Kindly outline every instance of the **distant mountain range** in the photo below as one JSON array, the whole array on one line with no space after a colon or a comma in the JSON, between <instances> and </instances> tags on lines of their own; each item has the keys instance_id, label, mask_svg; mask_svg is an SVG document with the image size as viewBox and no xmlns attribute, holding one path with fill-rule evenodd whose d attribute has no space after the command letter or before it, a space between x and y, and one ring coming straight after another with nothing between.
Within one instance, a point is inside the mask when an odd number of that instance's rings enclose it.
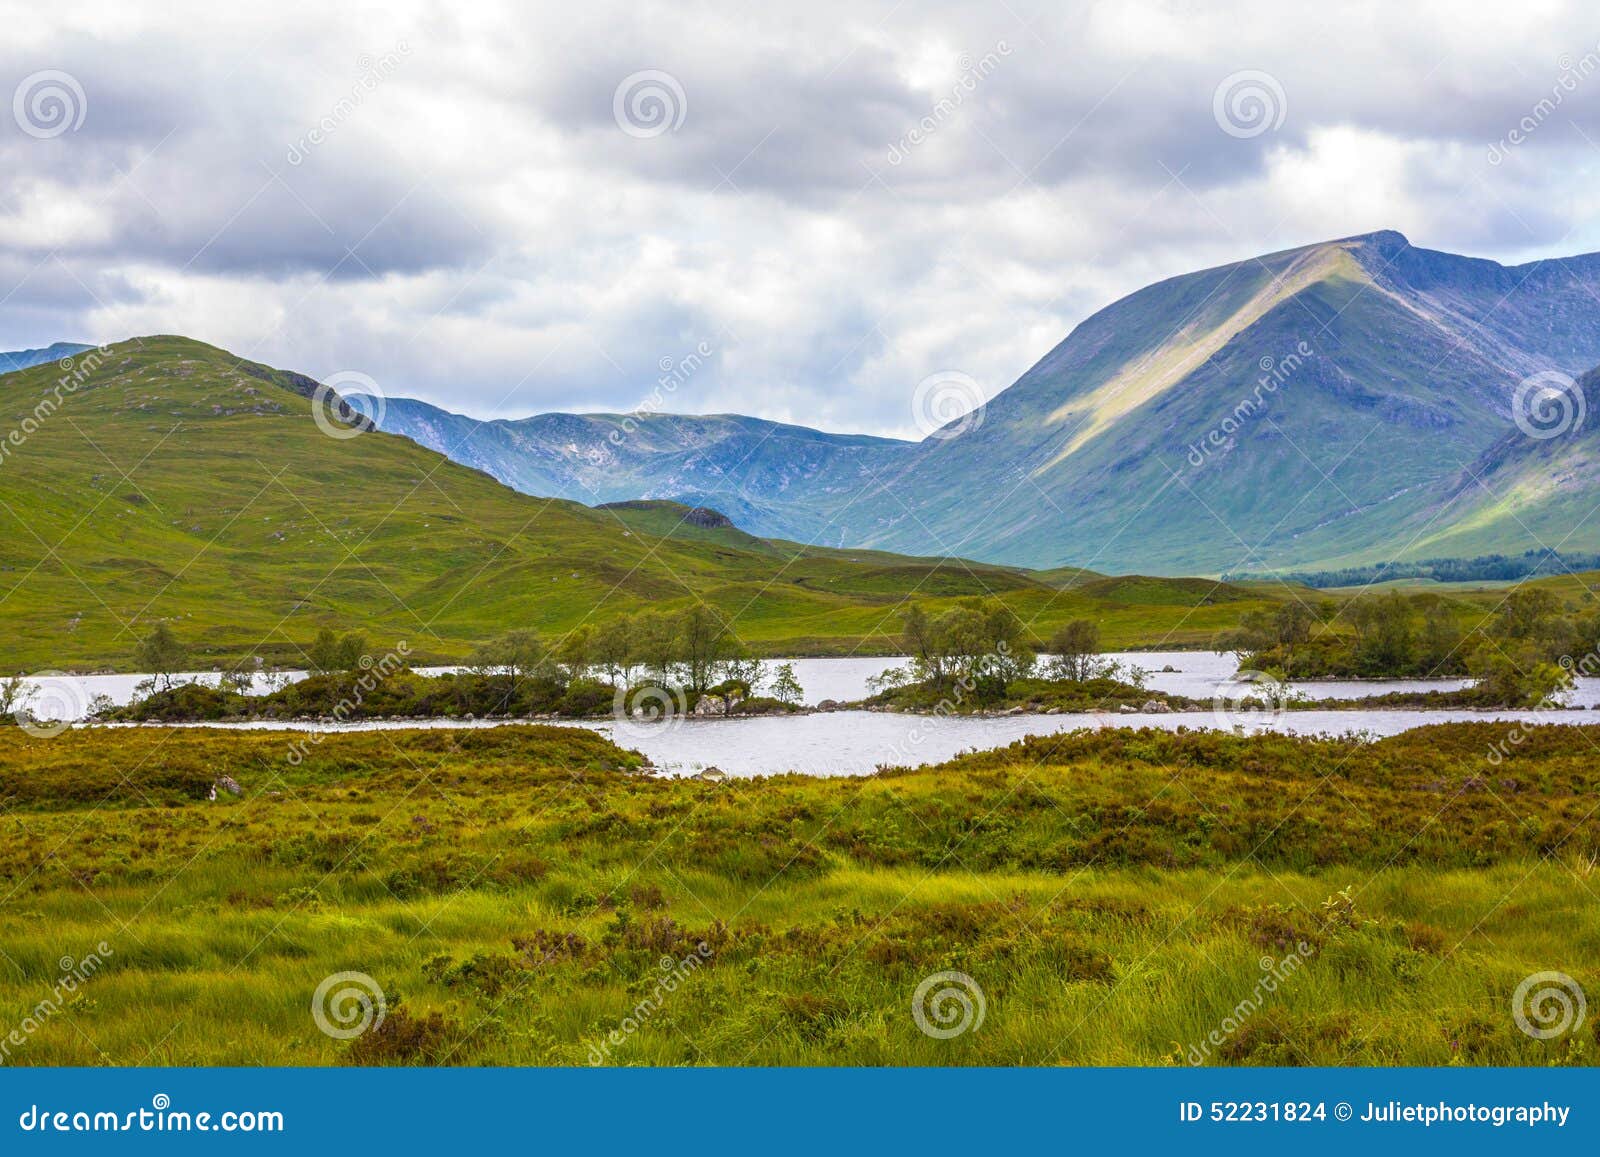
<instances>
[{"instance_id":1,"label":"distant mountain range","mask_svg":"<svg viewBox=\"0 0 1600 1157\"><path fill-rule=\"evenodd\" d=\"M57 342L45 348L4 352L0 352L0 373L9 373L78 354L95 347L83 344L64 342Z\"/></svg>"},{"instance_id":2,"label":"distant mountain range","mask_svg":"<svg viewBox=\"0 0 1600 1157\"><path fill-rule=\"evenodd\" d=\"M560 414L482 423L413 400L389 399L380 424L523 491L592 503L655 497L716 508L753 533L819 543L971 557L1029 567L1084 566L1099 571L1180 574L1348 567L1399 559L1600 548L1600 525L1585 520L1600 500L1599 416L1589 393L1551 391L1600 363L1600 254L1511 266L1414 247L1399 233L1385 231L1280 252L1156 283L1090 316L982 412L917 443L823 432L736 416ZM1512 412L1519 401L1533 425L1587 407L1548 439L1522 432Z\"/></svg>"}]
</instances>

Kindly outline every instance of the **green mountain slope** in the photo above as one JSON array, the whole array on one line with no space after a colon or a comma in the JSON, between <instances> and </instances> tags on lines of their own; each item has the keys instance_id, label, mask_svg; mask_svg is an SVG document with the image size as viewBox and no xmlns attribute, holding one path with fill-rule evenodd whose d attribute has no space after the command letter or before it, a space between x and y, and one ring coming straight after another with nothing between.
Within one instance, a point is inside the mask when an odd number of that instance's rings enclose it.
<instances>
[{"instance_id":1,"label":"green mountain slope","mask_svg":"<svg viewBox=\"0 0 1600 1157\"><path fill-rule=\"evenodd\" d=\"M523 625L556 634L590 620L703 598L733 617L739 636L761 653L893 649L902 599L1000 594L1043 634L1070 616L1094 614L1114 644L1161 638L1196 644L1236 616L1237 607L1197 603L1188 593L1154 609L1081 594L1013 568L864 551L838 551L762 539L660 502L599 511L570 501L532 498L397 436L373 432L330 438L313 419L311 379L251 363L182 337L155 337L122 343L78 360L78 379L65 389L59 365L44 365L0 378L0 610L4 670L130 668L132 644L157 621L169 621L205 666L255 655L270 663L295 663L319 626L361 627L380 648L405 640L418 660L459 658L475 642Z\"/></svg>"},{"instance_id":2,"label":"green mountain slope","mask_svg":"<svg viewBox=\"0 0 1600 1157\"><path fill-rule=\"evenodd\" d=\"M612 467L603 497L659 496L718 507L755 533L916 553L960 554L1024 566L1182 574L1324 568L1442 553L1437 540L1465 510L1452 500L1463 474L1512 431L1511 403L1519 381L1547 370L1575 375L1600 362L1600 254L1513 266L1416 248L1398 233L1381 232L1277 253L1162 281L1092 315L972 421L916 444L876 443L784 427L770 433L749 419L652 416ZM517 425L520 439L415 404L391 402L384 425L489 470L518 488L591 500L594 484L523 464L604 456L615 417L548 415ZM1477 519L1455 536L1473 553L1518 553L1544 545L1512 516L1474 507ZM1583 471L1552 478L1563 512L1600 500ZM1563 549L1600 547L1600 527L1583 526Z\"/></svg>"}]
</instances>

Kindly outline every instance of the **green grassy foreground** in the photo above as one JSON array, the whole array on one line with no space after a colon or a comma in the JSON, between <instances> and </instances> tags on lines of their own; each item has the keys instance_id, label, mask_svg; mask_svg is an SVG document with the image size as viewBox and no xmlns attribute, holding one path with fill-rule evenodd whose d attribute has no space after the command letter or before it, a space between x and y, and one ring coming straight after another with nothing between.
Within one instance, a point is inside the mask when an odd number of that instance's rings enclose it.
<instances>
[{"instance_id":1,"label":"green grassy foreground","mask_svg":"<svg viewBox=\"0 0 1600 1157\"><path fill-rule=\"evenodd\" d=\"M1544 1042L1523 1034L1511 1016L1512 993L1527 974L1555 969L1600 986L1600 907L1594 901L1600 773L1587 729L1542 726L1511 745L1498 724L1429 727L1378 743L1117 730L1031 741L924 770L840 780L672 781L633 774L640 760L586 730L542 726L347 734L294 748L296 734L101 728L44 739L0 731L0 789L8 838L0 844L0 1033L33 1021L4 1063L31 1064L956 1064L1591 1064L1597 1055L1593 1024ZM383 1023L349 1041L324 1035L310 1011L319 982L342 971L369 974L386 995ZM953 969L985 1016L949 1040L924 1034L911 1011L924 979ZM100 954L94 975L40 1016L62 968ZM224 774L244 793L206 798ZM1287 974L1262 997L1263 970Z\"/></svg>"}]
</instances>

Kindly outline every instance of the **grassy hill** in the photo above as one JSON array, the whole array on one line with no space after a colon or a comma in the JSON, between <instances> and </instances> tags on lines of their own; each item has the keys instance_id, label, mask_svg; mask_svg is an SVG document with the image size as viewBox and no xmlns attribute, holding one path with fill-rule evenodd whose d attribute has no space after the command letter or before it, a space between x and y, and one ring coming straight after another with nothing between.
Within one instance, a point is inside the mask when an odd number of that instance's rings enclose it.
<instances>
[{"instance_id":1,"label":"grassy hill","mask_svg":"<svg viewBox=\"0 0 1600 1157\"><path fill-rule=\"evenodd\" d=\"M268 663L300 663L302 647L321 626L361 627L382 647L404 639L417 659L459 658L476 642L517 626L557 633L610 616L703 599L728 613L746 644L766 654L894 652L899 608L905 599L999 594L1043 637L1067 618L1097 617L1108 645L1198 645L1246 610L1284 596L1264 587L1240 597L1204 595L1214 584L1175 585L1167 602L1144 591L1132 599L1097 577L1091 590L1059 590L1060 577L962 561L807 547L686 521L687 508L655 502L604 510L522 494L400 437L372 431L344 439L327 436L313 419L312 381L185 338L151 336L81 356L69 387L54 362L0 377L0 623L6 627L0 670L131 668L132 644L157 621L168 621L204 666L258 656Z\"/></svg>"}]
</instances>

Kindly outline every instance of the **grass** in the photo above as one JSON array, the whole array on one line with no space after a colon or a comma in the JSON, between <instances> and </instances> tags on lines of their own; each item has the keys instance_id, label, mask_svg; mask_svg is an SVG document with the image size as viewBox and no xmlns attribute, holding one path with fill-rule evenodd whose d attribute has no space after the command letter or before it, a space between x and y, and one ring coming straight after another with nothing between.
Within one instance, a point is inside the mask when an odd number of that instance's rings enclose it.
<instances>
[{"instance_id":1,"label":"grass","mask_svg":"<svg viewBox=\"0 0 1600 1157\"><path fill-rule=\"evenodd\" d=\"M1043 638L1070 617L1098 617L1107 645L1200 645L1248 608L1274 605L1271 590L1140 579L1138 599L1122 599L1115 579L1089 590L1063 589L1064 571L1041 575L973 562L810 547L684 523L684 508L657 502L603 510L520 494L405 439L375 432L344 440L326 437L312 420L309 379L263 367L187 338L157 337L122 343L77 361L84 380L38 421L31 417L64 376L54 363L0 377L0 439L19 431L0 463L0 619L8 628L4 669L132 669L131 647L158 621L167 621L206 667L259 657L269 664L298 665L318 627L364 628L381 648L406 640L417 662L458 660L475 644L519 625L551 634L651 606L672 608L702 598L732 618L742 639L760 654L894 653L902 601L913 596L939 606L957 598L994 593L1006 599Z\"/></svg>"},{"instance_id":2,"label":"grass","mask_svg":"<svg viewBox=\"0 0 1600 1157\"><path fill-rule=\"evenodd\" d=\"M94 728L47 739L0 732L0 790L9 837L0 848L0 1029L39 1019L6 1062L30 1064L821 1064L1182 1064L1228 1018L1239 1022L1200 1058L1211 1064L1593 1064L1594 1027L1540 1042L1516 1029L1510 995L1525 975L1555 968L1592 987L1600 978L1600 910L1593 901L1598 775L1587 730L1533 727L1489 770L1484 754L1505 732L1494 724L1450 724L1375 742L1119 730L1033 740L932 768L838 781L790 776L719 784L638 776L638 759L584 729L540 726L333 735L289 761L292 734ZM384 1024L350 1042L319 1032L310 1009L319 982L340 971L367 973L386 995ZM983 994L983 1024L948 1040L924 1035L911 1012L923 979L953 969ZM54 1013L35 1016L67 956L79 962L104 941L103 967ZM1239 1005L1294 953L1292 976L1244 1016ZM244 793L207 797L224 774Z\"/></svg>"}]
</instances>

